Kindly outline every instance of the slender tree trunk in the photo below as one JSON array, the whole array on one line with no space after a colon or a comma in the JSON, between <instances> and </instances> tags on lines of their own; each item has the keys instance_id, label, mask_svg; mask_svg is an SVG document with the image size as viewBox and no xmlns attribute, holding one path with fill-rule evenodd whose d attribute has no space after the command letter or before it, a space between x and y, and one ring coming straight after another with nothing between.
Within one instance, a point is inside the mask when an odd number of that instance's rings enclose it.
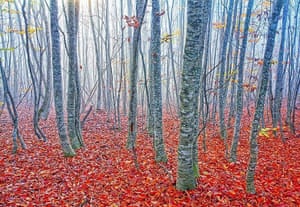
<instances>
[{"instance_id":1,"label":"slender tree trunk","mask_svg":"<svg viewBox=\"0 0 300 207\"><path fill-rule=\"evenodd\" d=\"M54 95L54 99L56 115L56 121L59 135L64 156L75 156L75 153L73 149L70 144L69 138L68 138L64 121L63 102L62 79L61 71L60 46L59 28L58 21L58 9L57 0L51 0L50 3L51 26L52 48L52 61L53 79Z\"/></svg>"},{"instance_id":2,"label":"slender tree trunk","mask_svg":"<svg viewBox=\"0 0 300 207\"><path fill-rule=\"evenodd\" d=\"M13 124L13 131L12 135L13 141L13 146L12 153L16 153L18 148L18 140L20 143L22 148L25 149L26 149L26 145L20 133L19 129L18 118L18 114L16 108L15 103L13 99L12 95L9 89L7 80L5 72L3 67L1 57L0 59L0 70L2 81L3 86L4 90L4 99L6 103L8 111L12 120Z\"/></svg>"},{"instance_id":3,"label":"slender tree trunk","mask_svg":"<svg viewBox=\"0 0 300 207\"><path fill-rule=\"evenodd\" d=\"M262 70L261 74L261 78L260 85L256 102L254 118L253 118L251 131L250 136L250 157L248 165L247 173L246 178L246 184L247 192L251 194L256 194L255 186L254 182L255 170L257 164L258 150L257 138L259 131L259 126L261 119L263 115L264 109L265 98L267 90L269 78L269 69L271 65L272 55L275 42L276 31L278 22L280 16L280 12L284 2L284 0L277 0L274 5L269 26L267 40L264 57Z\"/></svg>"},{"instance_id":4,"label":"slender tree trunk","mask_svg":"<svg viewBox=\"0 0 300 207\"><path fill-rule=\"evenodd\" d=\"M244 31L242 45L240 52L240 55L238 69L238 84L236 98L236 115L234 127L234 134L232 142L231 150L230 155L230 161L232 162L236 162L237 147L238 145L239 140L241 123L241 119L243 111L243 80L244 64L247 45L248 38L248 34L251 16L252 9L254 2L254 0L249 0L248 3L245 22L244 25Z\"/></svg>"},{"instance_id":5,"label":"slender tree trunk","mask_svg":"<svg viewBox=\"0 0 300 207\"><path fill-rule=\"evenodd\" d=\"M40 96L40 92L38 82L38 78L36 72L34 71L34 67L32 61L31 62L30 47L30 40L28 28L29 27L27 15L31 13L26 13L26 10L25 12L26 1L24 0L22 6L22 14L24 19L25 27L25 46L27 59L27 63L33 88L34 102L34 108L33 121L34 129L36 136L44 141L48 140L39 126L39 114ZM29 1L28 5L31 5L30 1ZM32 56L36 57L35 54Z\"/></svg>"},{"instance_id":6,"label":"slender tree trunk","mask_svg":"<svg viewBox=\"0 0 300 207\"><path fill-rule=\"evenodd\" d=\"M153 99L151 101L150 107L152 107L151 111L153 114L153 126L154 138L155 160L158 162L167 162L167 156L165 150L163 138L163 134L162 111L162 92L161 85L162 87L161 80L161 28L160 11L160 7L159 0L152 0L152 11L151 28L152 26L151 34L150 57L150 73L152 73L153 80L152 81L152 95Z\"/></svg>"},{"instance_id":7,"label":"slender tree trunk","mask_svg":"<svg viewBox=\"0 0 300 207\"><path fill-rule=\"evenodd\" d=\"M175 64L175 60L173 46L173 40L171 37L169 45L169 49L171 61L172 74L174 89L175 94L176 108L177 114L179 111L179 93L176 75ZM169 34L172 34L172 22L173 12L174 0L172 2L172 7L170 10L169 1L166 1L167 8L168 26L168 30Z\"/></svg>"},{"instance_id":8,"label":"slender tree trunk","mask_svg":"<svg viewBox=\"0 0 300 207\"><path fill-rule=\"evenodd\" d=\"M224 113L226 102L226 90L225 85L226 87L225 80L225 75L226 57L228 45L228 41L230 33L231 25L232 13L234 4L234 0L230 0L227 15L226 26L222 45L221 50L221 62L220 69L219 88L220 86L219 93L219 114L220 134L221 138L224 139L225 146L227 146L227 131L225 121L225 117ZM227 153L227 148L226 150L226 155Z\"/></svg>"},{"instance_id":9,"label":"slender tree trunk","mask_svg":"<svg viewBox=\"0 0 300 207\"><path fill-rule=\"evenodd\" d=\"M41 107L39 111L39 114L42 119L47 119L50 111L51 106L52 88L52 84L51 80L52 80L51 61L51 54L50 39L51 41L50 32L50 28L49 23L45 14L43 14L43 15L45 19L45 25L46 45L46 57L47 55L46 64L46 75L45 92L44 99ZM44 2L42 2L42 7L45 11Z\"/></svg>"},{"instance_id":10,"label":"slender tree trunk","mask_svg":"<svg viewBox=\"0 0 300 207\"><path fill-rule=\"evenodd\" d=\"M76 13L77 8L76 7L79 1L77 0L76 1L72 0L68 0L68 5L67 3L68 11L68 48L69 60L68 83L67 103L68 121L68 131L71 144L74 150L79 149L83 144L81 133L81 128L78 124L80 123L79 119L80 103L80 92L78 68L77 46L78 40L77 41L78 27L78 19Z\"/></svg>"},{"instance_id":11,"label":"slender tree trunk","mask_svg":"<svg viewBox=\"0 0 300 207\"><path fill-rule=\"evenodd\" d=\"M130 82L129 103L128 126L128 131L127 148L134 151L136 143L137 127L137 119L136 121L137 115L137 83L138 55L138 47L140 39L141 33L141 29L144 17L147 4L147 0L137 0L136 5L137 22L134 26L134 32L133 36L132 45L130 69Z\"/></svg>"}]
</instances>

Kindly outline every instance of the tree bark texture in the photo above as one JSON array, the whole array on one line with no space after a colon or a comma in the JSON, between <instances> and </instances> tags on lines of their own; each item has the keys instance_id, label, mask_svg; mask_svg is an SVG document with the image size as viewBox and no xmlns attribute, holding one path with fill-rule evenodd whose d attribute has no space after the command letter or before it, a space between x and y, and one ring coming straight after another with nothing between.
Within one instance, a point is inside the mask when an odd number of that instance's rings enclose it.
<instances>
[{"instance_id":1,"label":"tree bark texture","mask_svg":"<svg viewBox=\"0 0 300 207\"><path fill-rule=\"evenodd\" d=\"M179 190L187 190L195 188L197 184L196 179L199 175L198 162L197 140L199 131L199 122L198 105L199 101L200 79L202 58L206 29L206 24L209 16L208 12L207 1L201 0L188 0L187 13L187 26L185 47L184 51L182 77L180 96L180 118L181 122L180 129L180 133L178 151L178 163L176 187Z\"/></svg>"},{"instance_id":2,"label":"tree bark texture","mask_svg":"<svg viewBox=\"0 0 300 207\"><path fill-rule=\"evenodd\" d=\"M259 132L259 127L261 119L263 115L264 109L265 98L267 90L269 78L269 70L271 66L272 55L274 47L276 32L278 22L282 6L283 6L284 0L277 0L274 5L269 26L267 40L264 57L263 65L261 73L261 78L260 85L256 102L254 118L253 118L251 131L250 136L250 157L247 170L246 179L246 189L248 193L252 194L256 193L254 180L256 165L257 165L258 151L257 137Z\"/></svg>"}]
</instances>

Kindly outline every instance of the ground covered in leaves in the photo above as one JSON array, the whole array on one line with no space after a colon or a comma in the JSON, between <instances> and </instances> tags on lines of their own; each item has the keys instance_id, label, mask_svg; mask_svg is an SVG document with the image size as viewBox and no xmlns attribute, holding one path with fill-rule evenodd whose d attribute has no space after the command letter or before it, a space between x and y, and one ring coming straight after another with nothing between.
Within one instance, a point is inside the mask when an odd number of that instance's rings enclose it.
<instances>
[{"instance_id":1,"label":"ground covered in leaves","mask_svg":"<svg viewBox=\"0 0 300 207\"><path fill-rule=\"evenodd\" d=\"M34 135L27 109L20 113L21 131L27 145L28 150L18 150L17 154L11 154L12 146L11 125L6 113L0 117L0 206L108 206L112 207L125 206L157 206L161 207L186 206L300 206L300 139L286 131L285 133L287 140L284 145L279 138L263 136L259 138L259 159L256 174L257 195L247 195L245 191L245 176L249 153L248 141L250 126L250 118L244 118L240 144L238 152L238 160L237 164L231 164L225 159L223 141L218 137L217 126L208 125L207 152L202 151L202 140L199 141L199 162L201 176L198 181L198 188L192 191L180 192L175 189L176 171L177 162L176 162L179 127L179 120L169 115L164 117L164 135L168 157L168 164L155 164L151 139L143 128L142 118L141 117L137 143L137 151L139 170L135 166L132 154L126 148L126 118L122 124L122 130L113 130L104 113L95 113L89 116L83 131L86 148L78 151L76 157L70 158L63 158L61 151L53 116L41 125L48 138L48 142L39 141ZM232 134L231 128L228 135ZM297 124L297 129L299 134L299 128Z\"/></svg>"}]
</instances>

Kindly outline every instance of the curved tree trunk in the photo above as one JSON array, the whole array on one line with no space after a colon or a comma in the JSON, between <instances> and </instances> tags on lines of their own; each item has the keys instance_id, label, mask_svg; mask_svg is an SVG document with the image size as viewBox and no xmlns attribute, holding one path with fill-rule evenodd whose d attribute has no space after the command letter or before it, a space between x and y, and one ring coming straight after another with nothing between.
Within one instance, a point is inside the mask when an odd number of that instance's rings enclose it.
<instances>
[{"instance_id":1,"label":"curved tree trunk","mask_svg":"<svg viewBox=\"0 0 300 207\"><path fill-rule=\"evenodd\" d=\"M0 72L2 80L3 87L4 89L4 99L6 103L8 111L13 123L13 131L12 135L13 141L13 146L12 153L16 153L18 148L18 140L20 143L22 148L25 149L26 149L26 145L19 131L18 117L18 113L17 113L15 104L11 93L9 89L5 73L2 63L1 58L0 59Z\"/></svg>"}]
</instances>

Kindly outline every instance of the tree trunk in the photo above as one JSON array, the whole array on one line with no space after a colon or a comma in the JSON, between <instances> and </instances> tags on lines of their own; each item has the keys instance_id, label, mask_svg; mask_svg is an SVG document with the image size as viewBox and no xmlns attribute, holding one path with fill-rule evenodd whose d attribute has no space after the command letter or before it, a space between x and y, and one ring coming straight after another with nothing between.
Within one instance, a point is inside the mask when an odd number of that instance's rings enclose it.
<instances>
[{"instance_id":1,"label":"tree trunk","mask_svg":"<svg viewBox=\"0 0 300 207\"><path fill-rule=\"evenodd\" d=\"M284 0L277 0L274 5L269 26L267 40L264 57L262 70L261 73L261 78L260 85L256 102L254 118L253 118L251 131L249 141L250 139L250 158L247 171L246 178L246 189L248 193L252 194L256 194L255 186L254 182L255 170L257 164L258 150L257 138L259 131L259 126L261 119L263 115L264 109L265 98L267 90L269 78L269 69L271 65L272 55L274 47L276 32L278 21L280 16L280 12L283 5Z\"/></svg>"},{"instance_id":2,"label":"tree trunk","mask_svg":"<svg viewBox=\"0 0 300 207\"><path fill-rule=\"evenodd\" d=\"M152 81L152 97L150 107L152 107L151 111L153 115L153 126L154 138L155 160L158 162L167 162L167 156L165 150L163 138L163 134L162 111L162 100L161 77L161 32L160 13L160 9L159 0L152 0L152 11L151 28L152 26L151 34L150 57L150 73L152 73L153 80Z\"/></svg>"},{"instance_id":3,"label":"tree trunk","mask_svg":"<svg viewBox=\"0 0 300 207\"><path fill-rule=\"evenodd\" d=\"M77 0L76 1L72 0L68 0L68 26L67 24L68 32L68 50L69 60L68 83L67 103L68 121L68 131L71 144L74 150L79 149L83 144L81 133L81 128L79 124L80 123L79 119L80 103L80 92L78 68L77 48L78 20L76 13L77 8L76 7L79 1Z\"/></svg>"},{"instance_id":4,"label":"tree trunk","mask_svg":"<svg viewBox=\"0 0 300 207\"><path fill-rule=\"evenodd\" d=\"M207 1L203 0L199 1L192 0L188 0L187 13L187 23L186 40L184 53L180 99L180 121L181 119L180 133L178 151L178 163L176 189L181 190L187 190L194 189L197 183L195 179L199 176L197 148L198 148L197 142L199 126L199 116L198 111L200 80L202 57L205 37L209 12Z\"/></svg>"},{"instance_id":5,"label":"tree trunk","mask_svg":"<svg viewBox=\"0 0 300 207\"><path fill-rule=\"evenodd\" d=\"M234 0L230 0L227 15L226 26L225 30L224 37L221 49L221 59L219 85L220 89L219 90L219 114L220 134L221 138L224 139L225 146L227 146L226 139L227 141L227 131L225 121L225 117L224 113L226 102L226 95L225 72L225 68L227 59L226 58L228 45L228 41L230 33L231 25L232 13L234 4ZM227 150L226 148L226 152L227 154Z\"/></svg>"},{"instance_id":6,"label":"tree trunk","mask_svg":"<svg viewBox=\"0 0 300 207\"><path fill-rule=\"evenodd\" d=\"M141 29L144 17L147 4L147 0L137 0L136 5L137 22L134 26L134 31L132 43L131 59L130 66L130 82L129 103L128 126L128 131L127 148L131 150L135 149L136 142L137 128L137 119L136 121L137 115L137 83L138 55L138 49L141 33Z\"/></svg>"},{"instance_id":7,"label":"tree trunk","mask_svg":"<svg viewBox=\"0 0 300 207\"><path fill-rule=\"evenodd\" d=\"M69 138L68 138L64 121L63 102L62 79L61 70L60 39L59 35L58 14L58 9L57 0L51 0L50 4L51 26L52 48L52 61L53 79L54 95L54 99L56 115L56 121L59 135L64 156L75 156L75 153L73 149L70 144Z\"/></svg>"},{"instance_id":8,"label":"tree trunk","mask_svg":"<svg viewBox=\"0 0 300 207\"><path fill-rule=\"evenodd\" d=\"M8 111L13 123L13 131L12 135L13 141L13 146L12 153L16 153L18 148L18 140L20 143L22 148L25 149L26 149L26 145L19 131L18 116L13 98L8 86L7 80L4 69L3 67L1 57L0 59L0 70L2 81L3 86L4 90L4 99L6 103Z\"/></svg>"},{"instance_id":9,"label":"tree trunk","mask_svg":"<svg viewBox=\"0 0 300 207\"><path fill-rule=\"evenodd\" d=\"M234 127L234 134L232 142L231 150L230 155L230 161L232 162L236 162L237 147L238 145L239 140L241 123L241 119L243 111L243 80L244 64L247 45L248 37L248 32L250 23L252 8L253 8L254 0L249 0L248 3L245 22L244 25L244 31L242 45L240 52L240 55L238 69L238 84L236 96L236 115Z\"/></svg>"}]
</instances>

